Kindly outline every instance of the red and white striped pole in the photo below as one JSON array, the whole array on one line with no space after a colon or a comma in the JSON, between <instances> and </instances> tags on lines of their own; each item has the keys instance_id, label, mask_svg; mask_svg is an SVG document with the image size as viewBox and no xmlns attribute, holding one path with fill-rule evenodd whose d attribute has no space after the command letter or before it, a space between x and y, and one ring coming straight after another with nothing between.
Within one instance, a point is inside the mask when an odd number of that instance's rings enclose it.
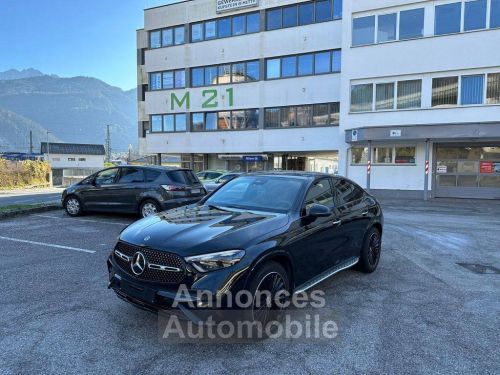
<instances>
[{"instance_id":1,"label":"red and white striped pole","mask_svg":"<svg viewBox=\"0 0 500 375\"><path fill-rule=\"evenodd\" d=\"M427 159L425 162L425 174L428 175L429 175L429 162Z\"/></svg>"},{"instance_id":2,"label":"red and white striped pole","mask_svg":"<svg viewBox=\"0 0 500 375\"><path fill-rule=\"evenodd\" d=\"M371 174L371 162L370 159L367 163L367 174Z\"/></svg>"}]
</instances>

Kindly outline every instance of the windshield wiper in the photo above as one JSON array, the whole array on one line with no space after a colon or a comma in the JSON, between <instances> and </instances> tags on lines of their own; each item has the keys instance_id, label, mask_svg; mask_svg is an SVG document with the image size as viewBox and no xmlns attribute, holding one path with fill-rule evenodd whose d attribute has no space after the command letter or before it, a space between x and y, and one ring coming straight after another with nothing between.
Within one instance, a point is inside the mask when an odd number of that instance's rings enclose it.
<instances>
[{"instance_id":1,"label":"windshield wiper","mask_svg":"<svg viewBox=\"0 0 500 375\"><path fill-rule=\"evenodd\" d=\"M225 209L218 206L212 204L208 204L207 207L210 209L214 209L227 212L232 212L231 210Z\"/></svg>"}]
</instances>

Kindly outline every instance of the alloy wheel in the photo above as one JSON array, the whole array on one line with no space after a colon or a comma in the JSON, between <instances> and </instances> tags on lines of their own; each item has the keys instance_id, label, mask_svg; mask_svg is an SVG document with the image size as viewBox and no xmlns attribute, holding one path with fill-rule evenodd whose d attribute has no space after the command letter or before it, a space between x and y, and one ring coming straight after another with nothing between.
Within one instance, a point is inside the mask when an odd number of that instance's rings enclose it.
<instances>
[{"instance_id":1,"label":"alloy wheel","mask_svg":"<svg viewBox=\"0 0 500 375\"><path fill-rule=\"evenodd\" d=\"M285 294L281 295L278 301L275 299L278 292L286 290L285 282L280 274L276 272L271 272L262 278L255 292L252 307L252 316L254 321L261 323L263 327L275 317L277 310L281 310L286 297Z\"/></svg>"},{"instance_id":2,"label":"alloy wheel","mask_svg":"<svg viewBox=\"0 0 500 375\"><path fill-rule=\"evenodd\" d=\"M381 246L381 242L380 237L377 233L373 233L370 238L369 246L368 251L368 261L371 266L373 266L377 265L380 257Z\"/></svg>"},{"instance_id":3,"label":"alloy wheel","mask_svg":"<svg viewBox=\"0 0 500 375\"><path fill-rule=\"evenodd\" d=\"M75 198L69 198L66 202L66 209L69 214L73 215L77 215L80 211L80 205L79 201Z\"/></svg>"},{"instance_id":4,"label":"alloy wheel","mask_svg":"<svg viewBox=\"0 0 500 375\"><path fill-rule=\"evenodd\" d=\"M142 216L145 217L147 217L156 214L158 210L155 204L150 202L148 202L144 204L142 208Z\"/></svg>"}]
</instances>

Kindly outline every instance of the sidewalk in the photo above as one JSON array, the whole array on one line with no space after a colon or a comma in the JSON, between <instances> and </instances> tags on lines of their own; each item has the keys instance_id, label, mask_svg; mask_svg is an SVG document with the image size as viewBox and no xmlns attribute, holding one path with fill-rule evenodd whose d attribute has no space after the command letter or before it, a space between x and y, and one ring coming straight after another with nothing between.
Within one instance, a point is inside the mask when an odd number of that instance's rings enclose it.
<instances>
[{"instance_id":1,"label":"sidewalk","mask_svg":"<svg viewBox=\"0 0 500 375\"><path fill-rule=\"evenodd\" d=\"M61 193L65 189L61 187L53 187L51 188L44 188L18 189L0 190L0 196L20 196L25 195L44 194L48 194Z\"/></svg>"}]
</instances>

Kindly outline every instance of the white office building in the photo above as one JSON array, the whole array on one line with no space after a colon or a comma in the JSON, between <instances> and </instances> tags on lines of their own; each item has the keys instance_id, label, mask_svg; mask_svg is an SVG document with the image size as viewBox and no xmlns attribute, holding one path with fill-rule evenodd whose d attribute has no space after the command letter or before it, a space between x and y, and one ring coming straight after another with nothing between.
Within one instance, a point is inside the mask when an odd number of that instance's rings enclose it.
<instances>
[{"instance_id":1,"label":"white office building","mask_svg":"<svg viewBox=\"0 0 500 375\"><path fill-rule=\"evenodd\" d=\"M146 9L144 13L144 29L138 30L139 132L141 153L180 155L183 165L197 170L217 168L248 171L268 169L289 169L338 173L349 177L376 194L407 197L467 197L500 198L500 0L433 1L371 0L324 0L296 2L280 0L192 0Z\"/></svg>"}]
</instances>

